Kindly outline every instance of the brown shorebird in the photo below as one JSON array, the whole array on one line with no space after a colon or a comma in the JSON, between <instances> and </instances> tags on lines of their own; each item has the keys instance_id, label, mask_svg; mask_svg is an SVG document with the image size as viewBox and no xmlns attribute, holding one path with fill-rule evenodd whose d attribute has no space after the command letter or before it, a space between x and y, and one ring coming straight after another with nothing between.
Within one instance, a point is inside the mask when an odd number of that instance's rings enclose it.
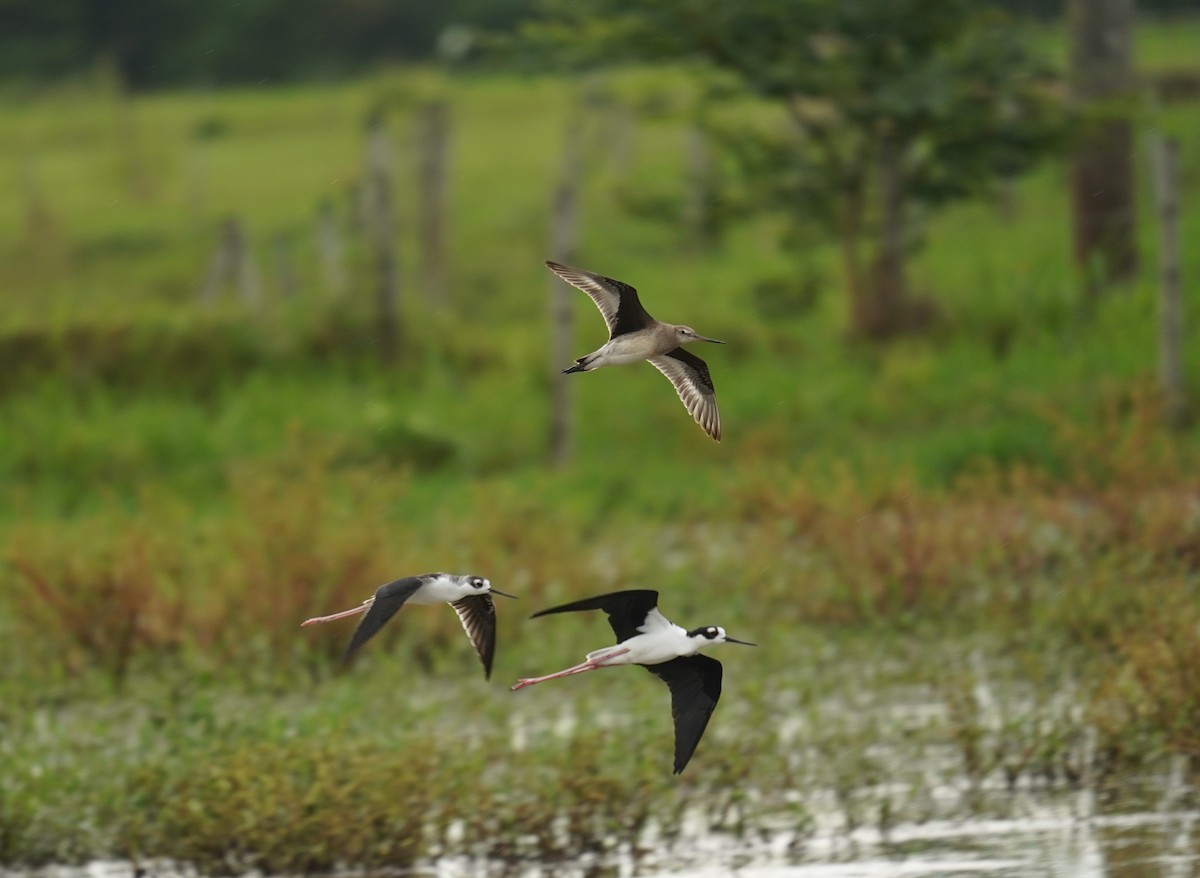
<instances>
[{"instance_id":1,"label":"brown shorebird","mask_svg":"<svg viewBox=\"0 0 1200 878\"><path fill-rule=\"evenodd\" d=\"M664 323L651 317L640 303L636 289L620 281L546 260L547 267L564 280L585 292L598 307L610 331L610 339L600 348L580 359L564 373L585 372L601 367L648 361L670 380L688 411L709 436L720 442L721 429L713 382L704 360L684 350L683 344L700 341L721 344L725 342L699 335L689 326Z\"/></svg>"},{"instance_id":2,"label":"brown shorebird","mask_svg":"<svg viewBox=\"0 0 1200 878\"><path fill-rule=\"evenodd\" d=\"M430 573L398 579L379 587L361 606L327 616L311 618L302 623L302 627L331 621L362 613L366 614L355 629L343 658L347 660L387 622L406 603L421 605L448 603L454 608L484 667L485 678L490 676L496 641L495 612L492 595L515 597L492 588L488 579L479 576Z\"/></svg>"},{"instance_id":3,"label":"brown shorebird","mask_svg":"<svg viewBox=\"0 0 1200 878\"><path fill-rule=\"evenodd\" d=\"M515 690L546 681L611 666L639 664L663 680L670 690L675 731L674 773L679 774L688 763L704 732L721 694L723 672L721 662L699 654L700 650L719 643L754 644L729 637L722 627L710 626L687 630L668 621L657 608L658 592L653 590L627 590L593 597L535 613L531 618L565 612L600 609L606 613L618 645L590 652L583 663L546 676L520 679L511 688Z\"/></svg>"}]
</instances>

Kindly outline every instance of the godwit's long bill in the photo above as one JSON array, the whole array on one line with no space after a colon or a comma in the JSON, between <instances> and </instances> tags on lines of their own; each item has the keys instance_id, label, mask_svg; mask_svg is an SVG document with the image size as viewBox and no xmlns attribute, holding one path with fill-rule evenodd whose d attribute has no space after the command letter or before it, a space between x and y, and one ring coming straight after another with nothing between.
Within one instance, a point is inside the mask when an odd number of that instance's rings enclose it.
<instances>
[{"instance_id":1,"label":"godwit's long bill","mask_svg":"<svg viewBox=\"0 0 1200 878\"><path fill-rule=\"evenodd\" d=\"M546 676L520 679L511 688L516 690L550 680L611 666L637 664L659 677L670 689L675 733L674 773L679 774L688 763L704 732L721 694L722 667L720 662L698 653L701 649L721 643L755 644L729 637L722 627L710 626L687 630L668 621L657 608L658 592L653 590L626 590L590 598L535 613L531 618L557 613L599 609L605 612L617 639L617 645L590 652L582 663Z\"/></svg>"},{"instance_id":2,"label":"godwit's long bill","mask_svg":"<svg viewBox=\"0 0 1200 878\"><path fill-rule=\"evenodd\" d=\"M479 656L485 671L485 677L490 677L496 642L496 616L492 595L516 597L493 588L487 578L468 574L427 573L395 580L379 587L373 595L357 607L330 615L311 618L304 621L302 626L324 623L359 614L365 614L353 632L343 658L348 661L404 604L425 605L448 603L454 608L463 627Z\"/></svg>"},{"instance_id":3,"label":"godwit's long bill","mask_svg":"<svg viewBox=\"0 0 1200 878\"><path fill-rule=\"evenodd\" d=\"M689 326L665 323L652 318L642 306L635 288L618 280L546 260L547 267L564 280L586 293L598 307L610 333L609 340L597 350L579 359L564 373L585 372L601 367L648 361L670 380L687 410L710 437L719 442L721 438L721 424L715 396L715 388L705 361L683 349L683 345L694 342L725 343L699 334Z\"/></svg>"}]
</instances>

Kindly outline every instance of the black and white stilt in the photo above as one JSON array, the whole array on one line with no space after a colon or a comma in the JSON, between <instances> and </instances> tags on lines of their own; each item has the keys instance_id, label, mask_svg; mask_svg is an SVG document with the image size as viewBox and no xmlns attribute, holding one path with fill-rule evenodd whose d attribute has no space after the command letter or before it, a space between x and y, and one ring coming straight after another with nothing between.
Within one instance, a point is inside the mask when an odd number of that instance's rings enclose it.
<instances>
[{"instance_id":1,"label":"black and white stilt","mask_svg":"<svg viewBox=\"0 0 1200 878\"><path fill-rule=\"evenodd\" d=\"M486 677L490 677L496 642L496 617L492 594L511 598L516 597L494 589L487 578L468 574L429 573L395 580L379 587L361 606L330 615L311 618L304 621L302 627L365 613L352 635L342 660L348 660L405 604L426 605L449 603L455 610L484 667Z\"/></svg>"},{"instance_id":2,"label":"black and white stilt","mask_svg":"<svg viewBox=\"0 0 1200 878\"><path fill-rule=\"evenodd\" d=\"M610 333L609 341L564 371L570 373L591 371L600 367L622 365L646 360L658 369L673 385L680 399L697 424L715 441L721 441L721 427L714 386L708 367L703 359L683 349L683 345L694 342L725 343L700 335L689 326L666 323L652 318L641 304L636 289L625 283L608 277L546 260L546 266L561 278L586 293L598 307Z\"/></svg>"},{"instance_id":3,"label":"black and white stilt","mask_svg":"<svg viewBox=\"0 0 1200 878\"><path fill-rule=\"evenodd\" d=\"M658 592L653 590L627 590L594 597L534 613L531 618L557 613L599 609L605 612L617 639L617 645L590 652L583 663L546 676L520 679L511 688L515 690L546 681L611 666L637 664L659 677L670 689L675 733L674 773L679 774L688 763L702 736L720 696L722 683L722 666L717 660L698 654L700 650L720 643L755 644L729 637L722 627L710 626L687 630L668 621L657 608Z\"/></svg>"}]
</instances>

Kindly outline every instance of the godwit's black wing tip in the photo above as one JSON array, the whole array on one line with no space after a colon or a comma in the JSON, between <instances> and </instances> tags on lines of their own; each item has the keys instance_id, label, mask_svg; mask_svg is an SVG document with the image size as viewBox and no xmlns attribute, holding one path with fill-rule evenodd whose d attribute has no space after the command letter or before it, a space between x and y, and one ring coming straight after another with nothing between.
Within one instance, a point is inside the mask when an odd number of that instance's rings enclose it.
<instances>
[{"instance_id":1,"label":"godwit's black wing tip","mask_svg":"<svg viewBox=\"0 0 1200 878\"><path fill-rule=\"evenodd\" d=\"M354 631L343 657L343 661L349 661L359 648L375 635L399 610L408 599L424 584L423 577L412 576L396 580L379 587L375 593L374 600Z\"/></svg>"},{"instance_id":2,"label":"godwit's black wing tip","mask_svg":"<svg viewBox=\"0 0 1200 878\"><path fill-rule=\"evenodd\" d=\"M479 656L485 672L485 679L490 679L496 644L496 613L493 599L490 594L472 595L460 599L451 603L467 635Z\"/></svg>"},{"instance_id":3,"label":"godwit's black wing tip","mask_svg":"<svg viewBox=\"0 0 1200 878\"><path fill-rule=\"evenodd\" d=\"M680 774L689 762L705 730L721 694L723 670L720 662L707 656L697 655L677 658L660 664L643 666L665 682L671 693L673 722L675 735L674 774Z\"/></svg>"},{"instance_id":4,"label":"godwit's black wing tip","mask_svg":"<svg viewBox=\"0 0 1200 878\"><path fill-rule=\"evenodd\" d=\"M606 613L618 643L637 635L647 616L657 606L658 592L654 590L640 589L622 591L596 596L534 613L530 618L559 613L599 609Z\"/></svg>"}]
</instances>

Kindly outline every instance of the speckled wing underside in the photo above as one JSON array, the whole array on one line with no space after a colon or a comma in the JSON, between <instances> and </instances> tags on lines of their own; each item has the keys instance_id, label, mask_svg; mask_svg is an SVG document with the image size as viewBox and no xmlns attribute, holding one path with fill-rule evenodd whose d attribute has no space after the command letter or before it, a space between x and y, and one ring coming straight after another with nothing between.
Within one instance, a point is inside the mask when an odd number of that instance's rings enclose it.
<instances>
[{"instance_id":1,"label":"speckled wing underside","mask_svg":"<svg viewBox=\"0 0 1200 878\"><path fill-rule=\"evenodd\" d=\"M721 438L721 427L714 386L706 363L700 358L679 347L666 354L649 358L649 362L670 380L687 410L710 437L719 442Z\"/></svg>"},{"instance_id":2,"label":"speckled wing underside","mask_svg":"<svg viewBox=\"0 0 1200 878\"><path fill-rule=\"evenodd\" d=\"M546 260L547 267L564 280L586 293L597 306L605 321L611 338L645 328L653 320L641 305L636 289L620 281L600 275Z\"/></svg>"}]
</instances>

